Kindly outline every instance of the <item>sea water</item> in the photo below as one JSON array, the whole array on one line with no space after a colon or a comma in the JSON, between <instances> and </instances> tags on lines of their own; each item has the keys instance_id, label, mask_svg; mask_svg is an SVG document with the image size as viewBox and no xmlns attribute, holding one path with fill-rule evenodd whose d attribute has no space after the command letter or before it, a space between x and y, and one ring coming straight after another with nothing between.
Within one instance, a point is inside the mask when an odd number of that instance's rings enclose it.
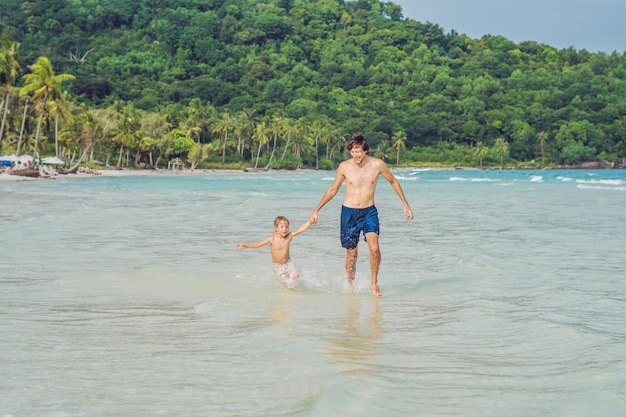
<instances>
[{"instance_id":1,"label":"sea water","mask_svg":"<svg viewBox=\"0 0 626 417\"><path fill-rule=\"evenodd\" d=\"M370 295L367 245L360 243L355 293L347 293L344 266L345 252L338 241L339 212L344 190L321 210L318 223L292 241L291 256L303 273L296 291L286 290L273 275L268 247L236 251L235 243L260 240L272 234L276 215L288 216L294 231L309 215L333 179L334 172L222 173L112 177L0 183L0 416L504 416L626 416L626 233L626 172L617 170L467 171L394 170L416 215L412 223L404 220L402 204L388 183L381 177L376 198L381 224L380 298Z\"/></svg>"}]
</instances>

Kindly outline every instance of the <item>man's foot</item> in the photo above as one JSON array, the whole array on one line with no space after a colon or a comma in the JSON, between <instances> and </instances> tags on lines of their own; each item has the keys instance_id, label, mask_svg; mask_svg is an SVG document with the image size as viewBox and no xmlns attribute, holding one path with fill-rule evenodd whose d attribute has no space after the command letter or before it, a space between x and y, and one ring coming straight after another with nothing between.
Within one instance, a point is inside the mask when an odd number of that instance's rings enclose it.
<instances>
[{"instance_id":1,"label":"man's foot","mask_svg":"<svg viewBox=\"0 0 626 417\"><path fill-rule=\"evenodd\" d=\"M371 288L373 295L377 296L381 296L383 295L377 284L373 284L372 283Z\"/></svg>"},{"instance_id":2,"label":"man's foot","mask_svg":"<svg viewBox=\"0 0 626 417\"><path fill-rule=\"evenodd\" d=\"M344 286L344 293L348 294L352 294L357 292L353 281L348 280Z\"/></svg>"}]
</instances>

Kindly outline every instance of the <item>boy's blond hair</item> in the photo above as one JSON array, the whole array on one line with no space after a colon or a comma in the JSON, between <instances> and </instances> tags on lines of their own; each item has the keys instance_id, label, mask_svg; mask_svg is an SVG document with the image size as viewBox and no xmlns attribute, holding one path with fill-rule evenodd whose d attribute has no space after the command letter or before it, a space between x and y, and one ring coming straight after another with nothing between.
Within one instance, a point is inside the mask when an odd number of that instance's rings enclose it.
<instances>
[{"instance_id":1,"label":"boy's blond hair","mask_svg":"<svg viewBox=\"0 0 626 417\"><path fill-rule=\"evenodd\" d=\"M289 225L289 219L284 216L277 216L274 221L274 226L277 227L279 223L279 222L284 221Z\"/></svg>"}]
</instances>

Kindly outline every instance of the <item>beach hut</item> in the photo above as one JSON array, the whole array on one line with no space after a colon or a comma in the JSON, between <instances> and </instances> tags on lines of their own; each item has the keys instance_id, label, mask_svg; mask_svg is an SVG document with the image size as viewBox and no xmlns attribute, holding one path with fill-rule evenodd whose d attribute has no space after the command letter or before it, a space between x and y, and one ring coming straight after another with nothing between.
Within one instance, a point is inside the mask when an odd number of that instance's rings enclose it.
<instances>
[{"instance_id":1,"label":"beach hut","mask_svg":"<svg viewBox=\"0 0 626 417\"><path fill-rule=\"evenodd\" d=\"M168 161L168 170L170 169L174 171L184 169L184 165L183 161L179 158L178 157L173 160Z\"/></svg>"}]
</instances>

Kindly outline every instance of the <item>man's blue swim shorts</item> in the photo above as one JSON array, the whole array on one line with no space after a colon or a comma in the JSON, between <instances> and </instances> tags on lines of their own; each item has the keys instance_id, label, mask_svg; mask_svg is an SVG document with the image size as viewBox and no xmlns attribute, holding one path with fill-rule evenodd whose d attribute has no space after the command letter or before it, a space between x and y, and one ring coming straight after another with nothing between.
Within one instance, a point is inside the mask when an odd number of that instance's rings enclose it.
<instances>
[{"instance_id":1,"label":"man's blue swim shorts","mask_svg":"<svg viewBox=\"0 0 626 417\"><path fill-rule=\"evenodd\" d=\"M367 233L374 232L378 234L380 233L378 213L375 206L371 206L363 209L349 208L342 205L341 216L341 232L340 236L341 242L341 246L346 249L353 249L357 247L361 231L364 235Z\"/></svg>"}]
</instances>

